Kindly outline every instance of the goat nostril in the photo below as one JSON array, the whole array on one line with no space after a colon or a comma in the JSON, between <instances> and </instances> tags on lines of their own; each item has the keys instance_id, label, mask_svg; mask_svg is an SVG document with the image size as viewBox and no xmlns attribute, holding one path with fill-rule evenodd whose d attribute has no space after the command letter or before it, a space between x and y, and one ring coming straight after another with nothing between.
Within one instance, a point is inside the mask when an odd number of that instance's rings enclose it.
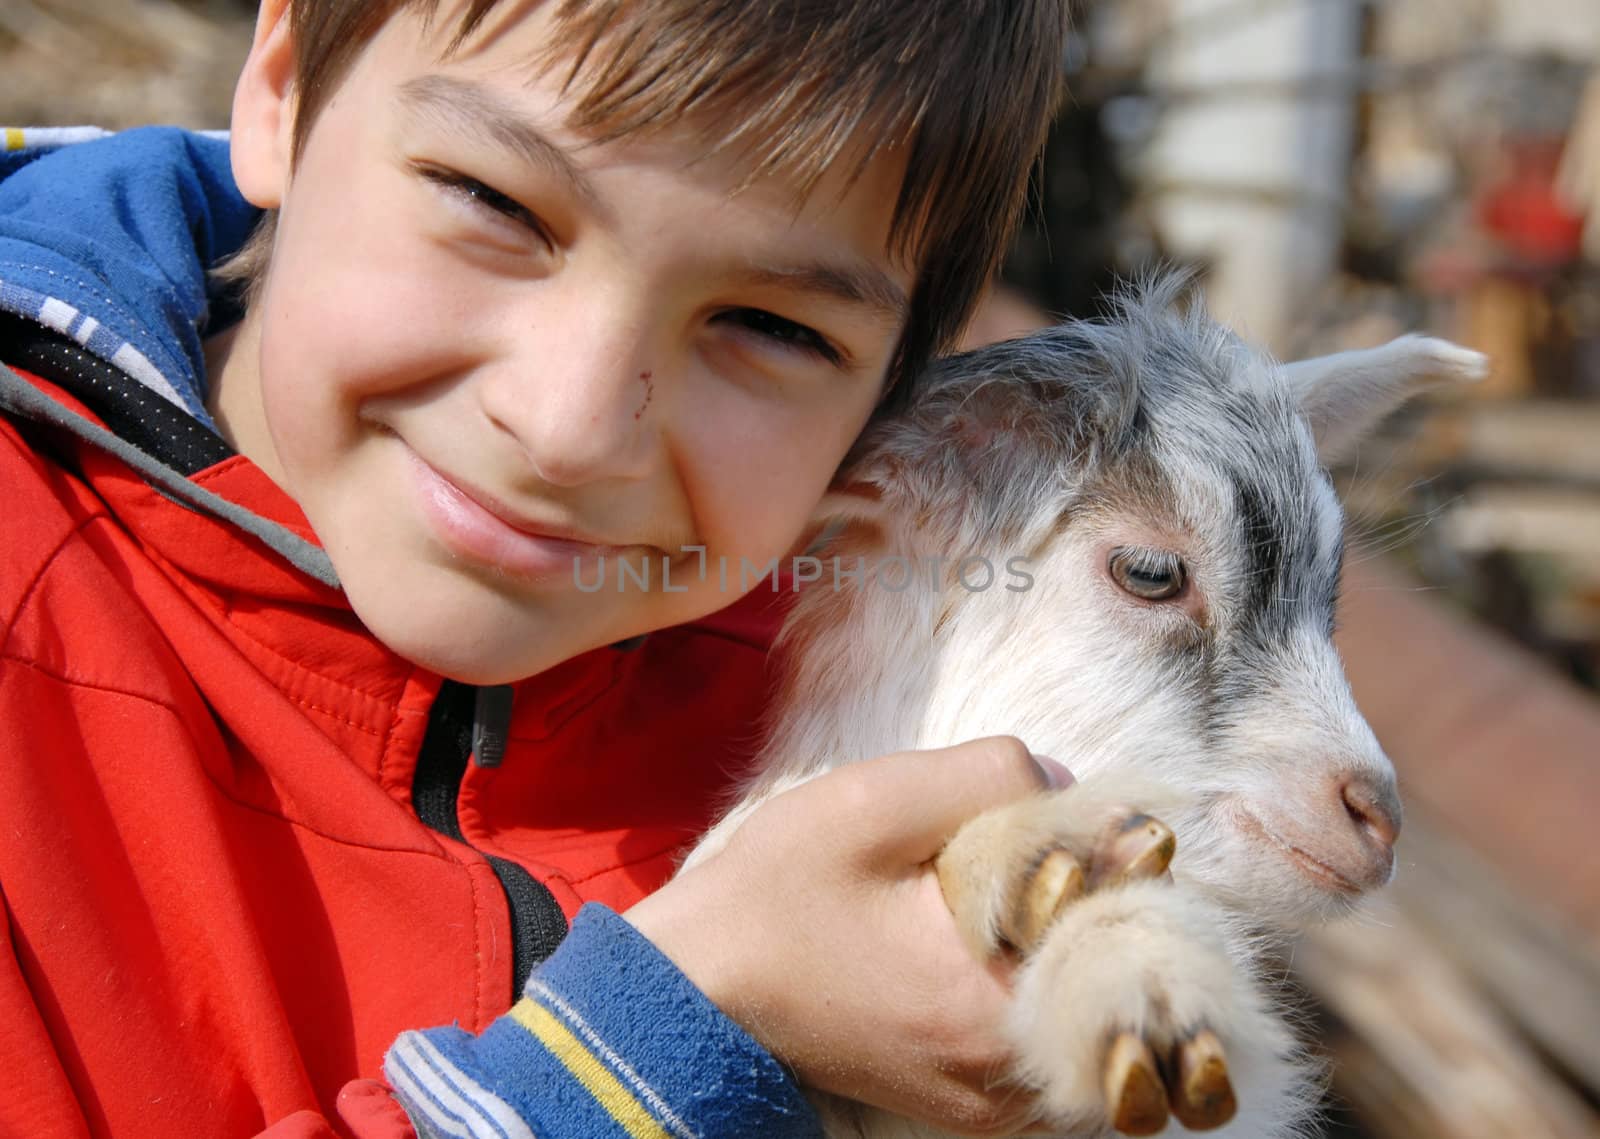
<instances>
[{"instance_id":1,"label":"goat nostril","mask_svg":"<svg viewBox=\"0 0 1600 1139\"><path fill-rule=\"evenodd\" d=\"M1364 779L1356 778L1345 782L1341 788L1342 799L1352 820L1384 847L1392 847L1401 829L1401 811L1397 796L1388 786L1377 786Z\"/></svg>"}]
</instances>

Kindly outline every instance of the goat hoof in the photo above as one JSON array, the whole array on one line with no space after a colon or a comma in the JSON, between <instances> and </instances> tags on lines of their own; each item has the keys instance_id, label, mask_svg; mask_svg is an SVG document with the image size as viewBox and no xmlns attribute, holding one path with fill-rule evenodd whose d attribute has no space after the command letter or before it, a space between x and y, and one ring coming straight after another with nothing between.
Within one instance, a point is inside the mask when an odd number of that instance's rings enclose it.
<instances>
[{"instance_id":1,"label":"goat hoof","mask_svg":"<svg viewBox=\"0 0 1600 1139\"><path fill-rule=\"evenodd\" d=\"M1229 1076L1226 1058L1220 1041L1212 1031L1203 1029L1176 1046L1170 1070L1172 1074L1170 1102L1172 1113L1185 1128L1194 1131L1212 1130L1229 1122L1237 1111L1237 1104Z\"/></svg>"},{"instance_id":2,"label":"goat hoof","mask_svg":"<svg viewBox=\"0 0 1600 1139\"><path fill-rule=\"evenodd\" d=\"M1109 1120L1114 1130L1127 1136L1148 1136L1158 1134L1168 1123L1168 1095L1161 1079L1155 1057L1148 1045L1137 1035L1123 1032L1113 1041L1106 1060L1104 1087Z\"/></svg>"},{"instance_id":3,"label":"goat hoof","mask_svg":"<svg viewBox=\"0 0 1600 1139\"><path fill-rule=\"evenodd\" d=\"M1089 884L1094 889L1118 885L1128 882L1159 877L1167 871L1176 850L1176 839L1172 830L1159 820L1145 814L1133 814L1115 825L1107 838L1102 840L1093 858Z\"/></svg>"},{"instance_id":4,"label":"goat hoof","mask_svg":"<svg viewBox=\"0 0 1600 1139\"><path fill-rule=\"evenodd\" d=\"M1002 932L1008 942L1018 950L1026 952L1037 944L1069 903L1081 896L1084 891L1085 875L1082 866L1074 856L1063 848L1053 848L1044 854L1035 870L1025 881L1018 900L1010 909L1009 918Z\"/></svg>"}]
</instances>

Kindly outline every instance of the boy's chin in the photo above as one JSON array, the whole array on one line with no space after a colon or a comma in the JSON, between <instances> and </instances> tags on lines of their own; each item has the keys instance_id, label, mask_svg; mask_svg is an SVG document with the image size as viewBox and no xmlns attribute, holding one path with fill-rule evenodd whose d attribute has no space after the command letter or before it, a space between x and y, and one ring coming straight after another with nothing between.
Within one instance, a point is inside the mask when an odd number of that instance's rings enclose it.
<instances>
[{"instance_id":1,"label":"boy's chin","mask_svg":"<svg viewBox=\"0 0 1600 1139\"><path fill-rule=\"evenodd\" d=\"M556 653L531 659L527 656L485 651L474 645L428 646L415 653L400 653L407 659L425 670L436 673L447 679L470 685L489 686L515 683L539 674L594 646L571 653Z\"/></svg>"},{"instance_id":2,"label":"boy's chin","mask_svg":"<svg viewBox=\"0 0 1600 1139\"><path fill-rule=\"evenodd\" d=\"M380 643L412 664L454 680L475 685L509 684L533 676L582 653L621 638L607 635L614 615L602 612L582 613L580 599L519 599L515 601L486 591L419 591L412 597L381 588L367 593L347 582L348 597L359 619Z\"/></svg>"},{"instance_id":3,"label":"boy's chin","mask_svg":"<svg viewBox=\"0 0 1600 1139\"><path fill-rule=\"evenodd\" d=\"M422 557L382 560L366 557L334 561L354 613L381 645L417 666L464 683L490 685L513 683L534 676L581 654L667 627L698 619L737 599L717 591L715 579L682 590L608 589L585 592L564 582L540 586L479 574Z\"/></svg>"},{"instance_id":4,"label":"boy's chin","mask_svg":"<svg viewBox=\"0 0 1600 1139\"><path fill-rule=\"evenodd\" d=\"M507 639L505 629L477 633L457 622L449 629L418 628L415 619L391 625L389 630L373 627L375 622L367 621L368 627L387 647L411 663L452 680L480 686L513 683L542 672L594 646L587 644L564 649L553 637L541 636L537 629L529 629L526 639Z\"/></svg>"}]
</instances>

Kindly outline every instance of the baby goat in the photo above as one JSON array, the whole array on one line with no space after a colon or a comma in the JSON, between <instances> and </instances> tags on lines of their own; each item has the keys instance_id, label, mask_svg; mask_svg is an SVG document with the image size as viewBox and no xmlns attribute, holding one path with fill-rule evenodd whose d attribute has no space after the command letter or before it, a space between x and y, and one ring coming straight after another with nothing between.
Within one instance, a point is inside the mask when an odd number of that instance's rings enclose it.
<instances>
[{"instance_id":1,"label":"baby goat","mask_svg":"<svg viewBox=\"0 0 1600 1139\"><path fill-rule=\"evenodd\" d=\"M747 795L690 857L705 857L763 800L850 760L1007 733L1070 765L1079 784L984 814L964 827L939 858L940 879L959 926L980 954L1011 945L1023 953L1009 1025L1021 1081L1040 1090L1050 1124L1073 1136L1158 1133L1170 1122L1234 1137L1282 1136L1303 1128L1311 1101L1306 1065L1258 975L1262 935L1339 913L1390 878L1400 811L1392 768L1352 700L1331 640L1343 547L1341 510L1324 469L1421 385L1481 375L1483 357L1437 340L1409 336L1379 348L1279 368L1198 311L1173 312L1183 282L1174 278L1125 297L1112 321L1067 324L940 362L922 377L909 412L873 423L853 452L823 510L838 530L820 551L827 566L881 568L879 579L831 589L830 574L802 593L784 631L786 679L774 729ZM930 1137L933 1129L831 1098L820 1105L830 1136Z\"/></svg>"}]
</instances>

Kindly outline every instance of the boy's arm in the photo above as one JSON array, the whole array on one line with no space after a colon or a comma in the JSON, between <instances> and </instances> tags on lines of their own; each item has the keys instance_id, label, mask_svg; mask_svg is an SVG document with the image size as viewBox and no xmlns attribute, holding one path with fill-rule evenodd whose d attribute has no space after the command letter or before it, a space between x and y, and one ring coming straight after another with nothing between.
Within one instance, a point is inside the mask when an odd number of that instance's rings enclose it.
<instances>
[{"instance_id":1,"label":"boy's arm","mask_svg":"<svg viewBox=\"0 0 1600 1139\"><path fill-rule=\"evenodd\" d=\"M773 1056L781 1056L807 1087L964 1132L1011 1135L1037 1120L1037 1098L1025 1088L995 1078L1011 1058L1001 1026L1010 997L1010 964L973 959L943 899L931 861L952 833L972 815L1041 790L1047 777L1020 741L996 737L931 751L897 753L830 771L766 800L711 854L629 909L625 919L594 905L579 912L566 942L532 977L520 1005L477 1038L455 1028L406 1033L389 1053L385 1072L425 1136L539 1136L544 1139L692 1136L708 1139L819 1134L819 1123Z\"/></svg>"},{"instance_id":2,"label":"boy's arm","mask_svg":"<svg viewBox=\"0 0 1600 1139\"><path fill-rule=\"evenodd\" d=\"M405 1033L386 1058L385 1073L422 1136L571 1137L708 1137L759 1135L780 1138L819 1135L819 1124L795 1082L759 1044L718 1010L662 953L620 916L593 903L580 910L562 947L531 976L522 1001L479 1037L451 1027Z\"/></svg>"},{"instance_id":3,"label":"boy's arm","mask_svg":"<svg viewBox=\"0 0 1600 1139\"><path fill-rule=\"evenodd\" d=\"M478 1038L453 1027L407 1032L396 1042L385 1064L394 1095L374 1080L352 1081L339 1096L337 1123L308 1109L272 1122L257 1139L410 1139L470 1135L563 1139L767 1136L782 1138L819 1135L819 1124L792 1078L755 1041L711 1004L665 956L623 919L600 905L582 909L561 948L532 975L523 1000ZM0 923L5 954L0 972L0 1054L15 1094L0 1098L0 1133L86 1139L97 1130L56 1050L21 970L7 920Z\"/></svg>"}]
</instances>

